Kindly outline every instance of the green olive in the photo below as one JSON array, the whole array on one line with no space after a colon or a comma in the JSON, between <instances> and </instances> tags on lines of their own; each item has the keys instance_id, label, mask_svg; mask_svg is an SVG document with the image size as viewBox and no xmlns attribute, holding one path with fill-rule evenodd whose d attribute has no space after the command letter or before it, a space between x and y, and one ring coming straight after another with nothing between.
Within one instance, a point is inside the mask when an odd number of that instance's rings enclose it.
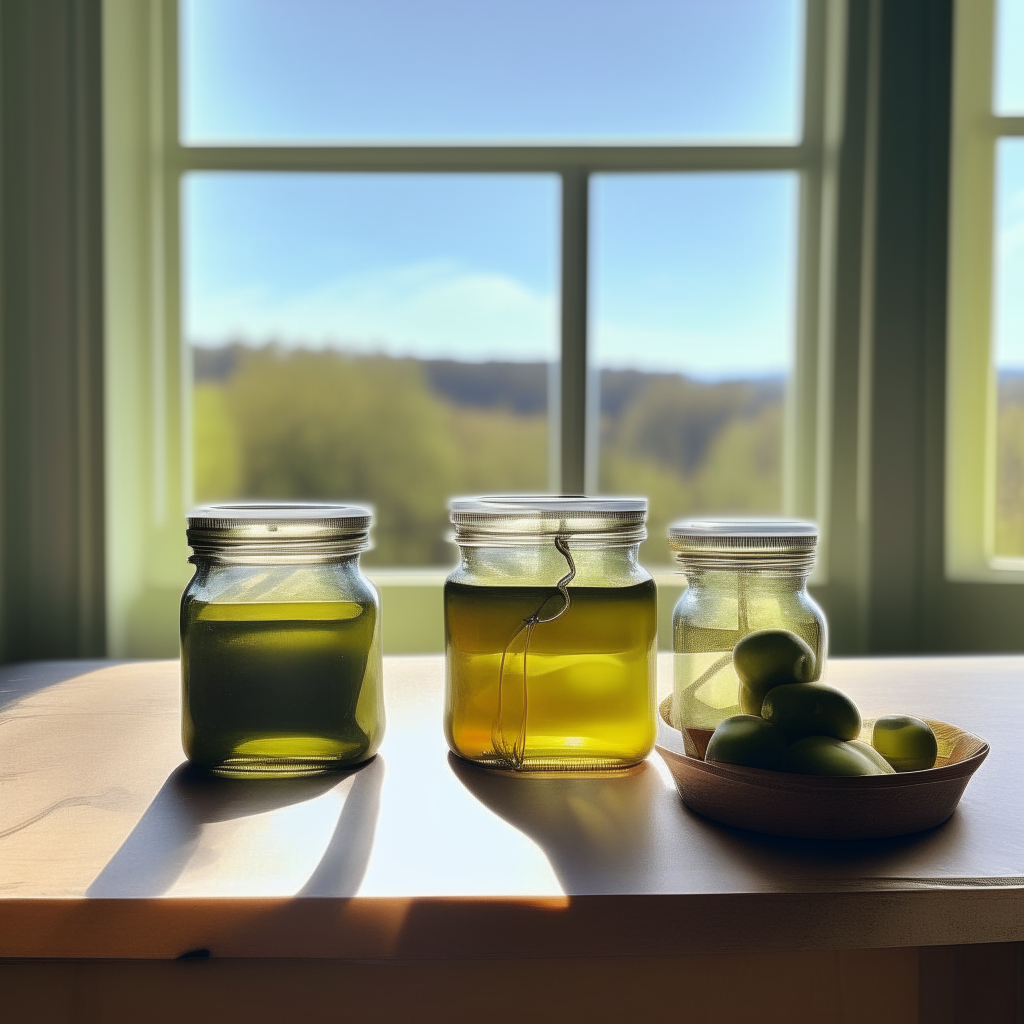
<instances>
[{"instance_id":1,"label":"green olive","mask_svg":"<svg viewBox=\"0 0 1024 1024\"><path fill-rule=\"evenodd\" d=\"M895 770L883 756L873 747L869 743L856 739L848 741L849 745L857 750L870 760L885 774L894 774Z\"/></svg>"},{"instance_id":2,"label":"green olive","mask_svg":"<svg viewBox=\"0 0 1024 1024\"><path fill-rule=\"evenodd\" d=\"M760 717L760 713L762 704L767 691L762 692L761 688L751 688L741 683L739 687L739 702L741 709L744 714Z\"/></svg>"},{"instance_id":3,"label":"green olive","mask_svg":"<svg viewBox=\"0 0 1024 1024\"><path fill-rule=\"evenodd\" d=\"M816 659L813 651L801 637L787 630L779 629L767 629L749 633L735 645L733 652L733 667L740 681L740 702L743 712L758 716L765 696L772 688L783 684L809 681L816 676Z\"/></svg>"},{"instance_id":4,"label":"green olive","mask_svg":"<svg viewBox=\"0 0 1024 1024\"><path fill-rule=\"evenodd\" d=\"M897 772L916 771L933 767L937 756L937 741L933 730L924 721L910 716L898 715L887 715L879 718L875 723L872 734L872 745Z\"/></svg>"},{"instance_id":5,"label":"green olive","mask_svg":"<svg viewBox=\"0 0 1024 1024\"><path fill-rule=\"evenodd\" d=\"M851 743L827 736L811 735L798 740L789 747L782 763L782 770L790 773L831 776L862 776L883 774L883 770Z\"/></svg>"},{"instance_id":6,"label":"green olive","mask_svg":"<svg viewBox=\"0 0 1024 1024\"><path fill-rule=\"evenodd\" d=\"M775 727L756 716L738 715L722 721L716 729L709 742L705 760L714 761L755 768L778 769L786 750L786 741Z\"/></svg>"},{"instance_id":7,"label":"green olive","mask_svg":"<svg viewBox=\"0 0 1024 1024\"><path fill-rule=\"evenodd\" d=\"M776 725L791 742L805 736L830 736L839 740L852 740L860 734L861 716L855 704L844 693L824 683L814 682L781 685L774 688L766 695L761 712L762 718Z\"/></svg>"}]
</instances>

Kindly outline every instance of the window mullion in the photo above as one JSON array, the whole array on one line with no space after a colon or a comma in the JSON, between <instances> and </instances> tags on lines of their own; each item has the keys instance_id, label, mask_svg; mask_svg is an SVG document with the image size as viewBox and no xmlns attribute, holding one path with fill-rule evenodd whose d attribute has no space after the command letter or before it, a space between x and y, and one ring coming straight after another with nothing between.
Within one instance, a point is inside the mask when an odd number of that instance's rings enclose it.
<instances>
[{"instance_id":1,"label":"window mullion","mask_svg":"<svg viewBox=\"0 0 1024 1024\"><path fill-rule=\"evenodd\" d=\"M593 477L593 459L588 459L587 426L587 405L588 219L589 174L585 169L575 168L562 172L561 261L561 353L558 395L558 423L557 468L553 467L552 479L563 494L582 494L595 489Z\"/></svg>"}]
</instances>

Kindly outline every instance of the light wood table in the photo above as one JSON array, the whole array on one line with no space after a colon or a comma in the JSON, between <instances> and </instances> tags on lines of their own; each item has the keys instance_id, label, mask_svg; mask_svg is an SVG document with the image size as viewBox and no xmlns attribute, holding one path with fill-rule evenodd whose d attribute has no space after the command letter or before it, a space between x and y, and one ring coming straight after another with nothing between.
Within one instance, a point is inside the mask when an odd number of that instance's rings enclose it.
<instances>
[{"instance_id":1,"label":"light wood table","mask_svg":"<svg viewBox=\"0 0 1024 1024\"><path fill-rule=\"evenodd\" d=\"M518 778L474 768L449 757L441 731L442 660L434 656L386 659L387 734L380 755L362 769L340 776L266 783L209 779L184 766L180 742L177 662L34 663L0 668L0 958L50 960L288 959L401 964L564 958L565 962L678 957L727 964L769 964L765 957L849 949L869 974L866 950L914 951L921 947L1024 942L1024 780L1019 753L1024 723L1024 657L832 660L829 681L847 691L867 715L899 711L951 721L988 739L993 751L968 787L959 809L945 826L920 836L874 842L830 843L765 838L708 823L683 807L657 754L631 773L606 777ZM671 655L660 657L661 690L670 686Z\"/></svg>"}]
</instances>

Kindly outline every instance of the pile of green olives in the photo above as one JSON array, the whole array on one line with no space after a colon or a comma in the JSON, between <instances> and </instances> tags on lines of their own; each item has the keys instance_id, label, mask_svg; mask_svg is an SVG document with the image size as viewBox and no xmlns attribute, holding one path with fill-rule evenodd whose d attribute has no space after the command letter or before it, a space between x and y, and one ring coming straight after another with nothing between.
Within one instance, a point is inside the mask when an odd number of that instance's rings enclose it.
<instances>
[{"instance_id":1,"label":"pile of green olives","mask_svg":"<svg viewBox=\"0 0 1024 1024\"><path fill-rule=\"evenodd\" d=\"M921 770L934 766L938 744L932 728L918 718L894 714L877 719L870 744L858 740L863 722L856 704L838 689L814 680L819 673L814 653L802 638L787 630L771 629L749 633L734 646L733 665L740 682L740 705L744 713L721 721L709 742L705 760L801 774L837 776L862 776Z\"/></svg>"}]
</instances>

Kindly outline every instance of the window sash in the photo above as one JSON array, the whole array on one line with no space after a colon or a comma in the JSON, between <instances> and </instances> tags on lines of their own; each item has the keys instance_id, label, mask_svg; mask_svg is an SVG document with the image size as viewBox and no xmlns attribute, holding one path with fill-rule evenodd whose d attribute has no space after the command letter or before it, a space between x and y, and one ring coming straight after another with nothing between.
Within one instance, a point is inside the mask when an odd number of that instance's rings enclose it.
<instances>
[{"instance_id":1,"label":"window sash","mask_svg":"<svg viewBox=\"0 0 1024 1024\"><path fill-rule=\"evenodd\" d=\"M998 383L992 344L995 158L998 139L1024 136L1024 117L1002 117L994 114L995 0L956 0L951 150L950 226L948 311L945 564L947 578L958 582L1024 583L1024 559L995 557Z\"/></svg>"},{"instance_id":2,"label":"window sash","mask_svg":"<svg viewBox=\"0 0 1024 1024\"><path fill-rule=\"evenodd\" d=\"M589 179L595 173L735 172L792 170L800 176L795 360L787 395L783 441L783 511L828 521L825 461L828 445L829 295L823 292L833 245L836 149L838 145L845 11L842 4L806 0L802 136L797 145L641 145L463 145L182 146L178 130L178 13L176 0L105 0L105 91L108 163L118 163L123 177L108 179L108 241L108 306L125 311L124 323L108 327L109 398L108 437L133 434L131 450L114 452L107 496L109 551L120 550L107 575L110 652L129 653L133 648L130 609L159 591L163 612L188 577L181 515L192 499L191 354L180 333L180 179L190 171L242 171L555 173L562 181L560 391L551 411L552 490L576 494L596 490L596 394L587 359ZM126 309L125 280L132 277L143 297ZM815 580L827 577L827 540L824 536ZM124 549L126 531L134 538L134 551Z\"/></svg>"}]
</instances>

